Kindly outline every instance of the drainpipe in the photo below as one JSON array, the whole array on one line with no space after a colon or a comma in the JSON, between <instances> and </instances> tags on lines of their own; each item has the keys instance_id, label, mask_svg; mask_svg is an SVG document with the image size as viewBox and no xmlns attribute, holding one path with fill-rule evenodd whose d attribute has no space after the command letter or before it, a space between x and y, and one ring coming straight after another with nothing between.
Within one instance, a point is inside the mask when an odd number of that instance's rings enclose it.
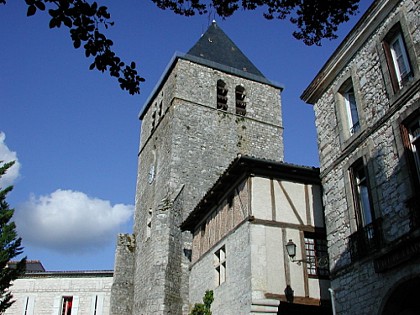
<instances>
[{"instance_id":1,"label":"drainpipe","mask_svg":"<svg viewBox=\"0 0 420 315\"><path fill-rule=\"evenodd\" d=\"M333 315L336 315L335 302L335 296L334 289L330 288L328 288L329 293L330 292L332 307Z\"/></svg>"}]
</instances>

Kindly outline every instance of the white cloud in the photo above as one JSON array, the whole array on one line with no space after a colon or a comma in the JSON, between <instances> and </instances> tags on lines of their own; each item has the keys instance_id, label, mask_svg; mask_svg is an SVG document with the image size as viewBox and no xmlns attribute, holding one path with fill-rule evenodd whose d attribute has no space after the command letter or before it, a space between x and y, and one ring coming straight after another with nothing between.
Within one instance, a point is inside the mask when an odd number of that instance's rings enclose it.
<instances>
[{"instance_id":1,"label":"white cloud","mask_svg":"<svg viewBox=\"0 0 420 315\"><path fill-rule=\"evenodd\" d=\"M15 161L15 164L10 168L7 171L0 179L0 187L5 188L11 185L13 185L16 180L19 176L20 168L21 166L18 160L16 152L10 150L5 142L6 136L4 132L0 132L0 161L4 161L2 162L6 163L11 161Z\"/></svg>"},{"instance_id":2,"label":"white cloud","mask_svg":"<svg viewBox=\"0 0 420 315\"><path fill-rule=\"evenodd\" d=\"M78 253L105 246L115 239L120 226L129 220L133 214L134 206L130 205L118 204L112 206L110 202L102 199L92 198L81 192L60 189L46 196L31 196L30 200L16 207L15 218L19 234L23 239L25 243L61 252L72 253Z\"/></svg>"}]
</instances>

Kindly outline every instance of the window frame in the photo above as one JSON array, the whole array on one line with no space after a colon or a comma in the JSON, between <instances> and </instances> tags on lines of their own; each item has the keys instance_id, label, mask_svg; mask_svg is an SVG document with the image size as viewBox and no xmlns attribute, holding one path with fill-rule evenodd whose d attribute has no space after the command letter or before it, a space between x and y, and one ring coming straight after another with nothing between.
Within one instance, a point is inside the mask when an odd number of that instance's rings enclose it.
<instances>
[{"instance_id":1,"label":"window frame","mask_svg":"<svg viewBox=\"0 0 420 315\"><path fill-rule=\"evenodd\" d=\"M419 55L414 45L413 38L411 37L412 31L412 25L406 21L406 17L404 12L400 11L387 23L381 33L380 40L377 41L376 48L379 54L380 63L386 91L391 105L396 104L405 92L410 91L416 81L417 82L420 78L420 74L419 67L417 66ZM404 86L400 89L398 85L397 78L393 74L392 68L389 67L390 61L389 47L386 47L398 31L402 36L407 54L408 60L411 66L412 75L408 80L404 82Z\"/></svg>"},{"instance_id":2,"label":"window frame","mask_svg":"<svg viewBox=\"0 0 420 315\"><path fill-rule=\"evenodd\" d=\"M349 171L353 202L354 209L357 227L362 228L370 224L374 221L376 216L373 208L372 197L370 189L369 176L368 170L363 159L364 158L359 158L350 166ZM360 179L357 173L363 170L364 178ZM363 188L363 192L359 191L361 186ZM370 222L366 222L368 218ZM369 215L369 218L365 217ZM366 197L367 199L367 204L366 201Z\"/></svg>"},{"instance_id":3,"label":"window frame","mask_svg":"<svg viewBox=\"0 0 420 315\"><path fill-rule=\"evenodd\" d=\"M402 149L402 155L406 163L407 178L409 183L409 187L411 191L407 194L405 202L410 214L410 228L414 230L420 228L420 197L416 192L420 191L420 116L420 109L416 109L400 121L399 125L401 137ZM413 129L415 129L416 137L413 137ZM416 144L412 145L414 141Z\"/></svg>"},{"instance_id":4,"label":"window frame","mask_svg":"<svg viewBox=\"0 0 420 315\"><path fill-rule=\"evenodd\" d=\"M215 280L215 286L217 287L221 285L226 282L226 249L225 244L218 249L218 250L214 252L214 260Z\"/></svg>"},{"instance_id":5,"label":"window frame","mask_svg":"<svg viewBox=\"0 0 420 315\"><path fill-rule=\"evenodd\" d=\"M305 255L306 261L306 271L309 278L329 279L328 249L326 237L327 236L313 233L304 233ZM326 262L325 266L322 265Z\"/></svg>"},{"instance_id":6,"label":"window frame","mask_svg":"<svg viewBox=\"0 0 420 315\"><path fill-rule=\"evenodd\" d=\"M246 110L247 102L245 101L246 97L246 91L245 87L241 85L237 85L235 88L235 113L238 115L245 116L246 114Z\"/></svg>"},{"instance_id":7,"label":"window frame","mask_svg":"<svg viewBox=\"0 0 420 315\"><path fill-rule=\"evenodd\" d=\"M63 296L61 302L61 309L60 314L63 315L71 315L73 307L73 296Z\"/></svg>"},{"instance_id":8,"label":"window frame","mask_svg":"<svg viewBox=\"0 0 420 315\"><path fill-rule=\"evenodd\" d=\"M218 82L217 83L216 87L217 103L216 108L220 110L227 111L228 109L228 90L226 87L227 85L224 80L220 79L216 81Z\"/></svg>"},{"instance_id":9,"label":"window frame","mask_svg":"<svg viewBox=\"0 0 420 315\"><path fill-rule=\"evenodd\" d=\"M382 219L375 210L374 203L374 196L371 190L372 184L368 165L366 162L364 156L358 158L352 163L348 169L349 185L351 189L351 194L353 211L353 215L355 222L353 232L349 237L349 249L351 258L353 262L368 256L381 248L383 244L382 227ZM363 195L360 191L362 185L364 188ZM362 208L367 205L369 209ZM364 195L367 199L367 203L363 196Z\"/></svg>"},{"instance_id":10,"label":"window frame","mask_svg":"<svg viewBox=\"0 0 420 315\"><path fill-rule=\"evenodd\" d=\"M335 96L334 102L335 104L335 111L339 133L340 141L343 148L349 144L352 140L360 134L364 125L364 114L362 110L362 101L358 92L358 88L357 81L353 81L352 70L350 70L348 74L342 77L340 81L338 82L337 87L334 92ZM353 105L353 114L356 110L357 118L357 122L352 116L352 103Z\"/></svg>"},{"instance_id":11,"label":"window frame","mask_svg":"<svg viewBox=\"0 0 420 315\"><path fill-rule=\"evenodd\" d=\"M349 132L351 136L358 132L360 129L360 118L359 111L356 98L356 93L355 93L353 85L352 85L346 89L343 93L344 100L345 104L345 108L347 116L346 115L347 121L347 127Z\"/></svg>"},{"instance_id":12,"label":"window frame","mask_svg":"<svg viewBox=\"0 0 420 315\"><path fill-rule=\"evenodd\" d=\"M403 138L403 143L404 147L407 151L408 164L409 164L413 185L417 191L420 187L420 114L418 113L408 121L401 125Z\"/></svg>"},{"instance_id":13,"label":"window frame","mask_svg":"<svg viewBox=\"0 0 420 315\"><path fill-rule=\"evenodd\" d=\"M398 83L402 89L404 81L412 74L411 65L409 61L408 54L404 40L400 31L394 38L394 39L390 41L390 48L394 69L397 75ZM399 51L395 48L398 47ZM404 67L404 73L403 70ZM399 45L394 45L397 44Z\"/></svg>"},{"instance_id":14,"label":"window frame","mask_svg":"<svg viewBox=\"0 0 420 315\"><path fill-rule=\"evenodd\" d=\"M397 93L398 91L403 89L414 75L409 51L401 24L397 21L390 29L386 34L382 41L382 45L385 57L388 73L389 74L392 87L394 93ZM398 42L401 50L401 55L404 66L408 70L405 74L401 72L396 51L395 52L394 44Z\"/></svg>"}]
</instances>

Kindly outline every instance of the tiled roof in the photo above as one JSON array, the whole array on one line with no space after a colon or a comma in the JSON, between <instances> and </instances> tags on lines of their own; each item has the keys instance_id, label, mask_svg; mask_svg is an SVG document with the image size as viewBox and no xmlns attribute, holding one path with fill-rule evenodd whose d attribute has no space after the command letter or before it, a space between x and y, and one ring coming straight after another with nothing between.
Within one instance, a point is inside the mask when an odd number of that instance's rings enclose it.
<instances>
[{"instance_id":1,"label":"tiled roof","mask_svg":"<svg viewBox=\"0 0 420 315\"><path fill-rule=\"evenodd\" d=\"M265 78L264 76L246 56L241 51L214 21L211 25L194 46L191 48L187 54L230 67L242 71L246 72Z\"/></svg>"}]
</instances>

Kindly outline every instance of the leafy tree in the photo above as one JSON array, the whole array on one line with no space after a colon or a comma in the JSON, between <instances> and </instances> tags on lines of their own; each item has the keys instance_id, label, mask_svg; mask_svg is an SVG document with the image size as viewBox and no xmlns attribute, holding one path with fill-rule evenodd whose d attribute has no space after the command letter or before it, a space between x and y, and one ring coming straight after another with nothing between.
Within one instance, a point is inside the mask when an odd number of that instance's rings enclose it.
<instances>
[{"instance_id":1,"label":"leafy tree","mask_svg":"<svg viewBox=\"0 0 420 315\"><path fill-rule=\"evenodd\" d=\"M291 23L296 25L298 30L293 33L294 37L302 41L307 45L320 45L322 39L333 39L337 38L336 32L339 24L348 21L351 16L357 13L358 7L360 0L152 0L160 9L169 9L178 14L186 16L191 16L197 14L206 14L210 10L214 8L217 14L223 18L229 17L240 9L245 10L255 10L259 8L264 8L263 16L267 19L272 19L276 18L282 20L288 17Z\"/></svg>"},{"instance_id":2,"label":"leafy tree","mask_svg":"<svg viewBox=\"0 0 420 315\"><path fill-rule=\"evenodd\" d=\"M203 303L195 303L194 307L190 313L190 315L212 315L211 309L211 305L214 300L213 294L213 290L207 290L203 298Z\"/></svg>"},{"instance_id":3,"label":"leafy tree","mask_svg":"<svg viewBox=\"0 0 420 315\"><path fill-rule=\"evenodd\" d=\"M291 23L297 25L297 31L293 31L293 36L308 45L320 45L322 39L335 39L338 25L349 20L350 16L356 14L360 0L152 0L160 9L168 9L179 15L190 16L197 14L206 14L213 11L223 18L227 18L239 10L250 10L263 9L263 16L268 19L278 19L282 20L288 17ZM117 78L121 88L132 94L140 94L140 84L145 79L139 76L134 61L127 65L112 51L113 42L104 35L103 31L115 23L110 20L111 16L106 6L99 6L96 2L91 3L86 0L24 0L28 6L27 15L32 16L38 11L48 11L51 18L49 28L57 28L64 26L68 28L75 48L84 47L86 57L93 57L93 62L90 66L91 70L96 69L102 72L108 71L112 76ZM0 4L5 4L7 0L0 0Z\"/></svg>"},{"instance_id":4,"label":"leafy tree","mask_svg":"<svg viewBox=\"0 0 420 315\"><path fill-rule=\"evenodd\" d=\"M12 185L4 189L0 188L0 314L4 313L6 309L10 307L14 302L12 299L12 295L9 289L12 281L16 279L25 272L26 258L22 259L11 267L7 266L11 259L21 254L23 249L21 246L21 238L17 236L15 223L10 221L14 213L14 209L10 209L8 204L5 199L7 194L12 190ZM13 161L0 166L0 178L4 175L9 168L15 163Z\"/></svg>"}]
</instances>

